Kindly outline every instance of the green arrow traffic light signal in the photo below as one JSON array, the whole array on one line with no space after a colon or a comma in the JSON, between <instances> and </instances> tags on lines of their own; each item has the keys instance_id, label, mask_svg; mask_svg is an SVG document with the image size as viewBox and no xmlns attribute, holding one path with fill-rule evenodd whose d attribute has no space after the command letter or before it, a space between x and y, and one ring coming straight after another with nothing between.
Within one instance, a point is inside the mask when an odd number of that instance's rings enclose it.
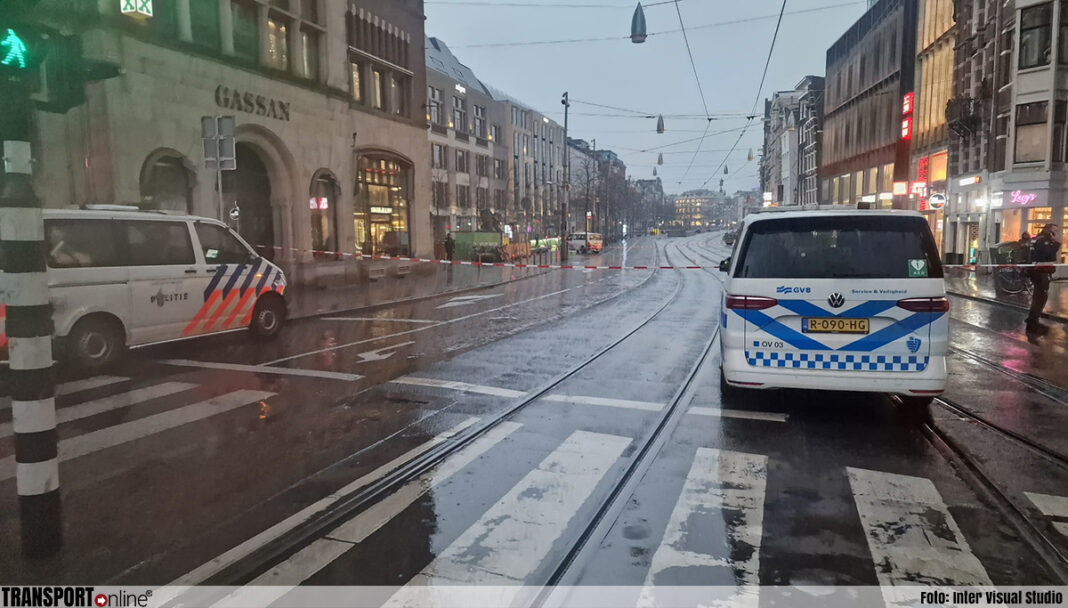
<instances>
[{"instance_id":1,"label":"green arrow traffic light signal","mask_svg":"<svg viewBox=\"0 0 1068 608\"><path fill-rule=\"evenodd\" d=\"M6 33L0 41L0 54L4 57L0 61L0 65L21 69L26 69L28 66L29 52L26 44L14 29L7 28Z\"/></svg>"}]
</instances>

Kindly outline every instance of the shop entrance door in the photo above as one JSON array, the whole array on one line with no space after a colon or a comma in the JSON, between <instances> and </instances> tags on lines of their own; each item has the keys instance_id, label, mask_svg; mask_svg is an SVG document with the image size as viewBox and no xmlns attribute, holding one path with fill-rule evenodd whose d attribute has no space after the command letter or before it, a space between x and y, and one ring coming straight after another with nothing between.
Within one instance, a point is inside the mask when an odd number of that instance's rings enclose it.
<instances>
[{"instance_id":1,"label":"shop entrance door","mask_svg":"<svg viewBox=\"0 0 1068 608\"><path fill-rule=\"evenodd\" d=\"M224 191L228 211L236 203L240 209L239 233L249 243L254 246L260 254L269 259L273 259L276 245L273 212L271 204L271 187L270 178L266 167L255 148L248 144L238 143L236 147L237 171L224 173Z\"/></svg>"}]
</instances>

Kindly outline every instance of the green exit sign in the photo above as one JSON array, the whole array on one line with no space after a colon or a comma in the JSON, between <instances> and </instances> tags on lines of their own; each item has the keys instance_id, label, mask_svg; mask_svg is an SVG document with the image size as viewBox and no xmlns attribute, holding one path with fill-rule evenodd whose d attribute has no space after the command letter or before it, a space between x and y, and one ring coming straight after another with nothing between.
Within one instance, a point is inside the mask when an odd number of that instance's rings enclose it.
<instances>
[{"instance_id":1,"label":"green exit sign","mask_svg":"<svg viewBox=\"0 0 1068 608\"><path fill-rule=\"evenodd\" d=\"M153 4L152 0L120 0L120 5L122 14L136 19L148 19L153 17Z\"/></svg>"}]
</instances>

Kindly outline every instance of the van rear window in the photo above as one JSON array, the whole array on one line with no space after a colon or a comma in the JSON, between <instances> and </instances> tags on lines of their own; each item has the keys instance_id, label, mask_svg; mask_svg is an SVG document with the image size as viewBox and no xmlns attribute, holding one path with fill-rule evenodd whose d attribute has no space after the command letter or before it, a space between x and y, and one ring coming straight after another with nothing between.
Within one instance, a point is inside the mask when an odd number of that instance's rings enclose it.
<instances>
[{"instance_id":1,"label":"van rear window","mask_svg":"<svg viewBox=\"0 0 1068 608\"><path fill-rule=\"evenodd\" d=\"M757 221L750 226L740 252L735 277L797 279L810 278L943 278L943 271L929 226L923 218L875 215L868 217L848 216L834 217L788 218Z\"/></svg>"}]
</instances>

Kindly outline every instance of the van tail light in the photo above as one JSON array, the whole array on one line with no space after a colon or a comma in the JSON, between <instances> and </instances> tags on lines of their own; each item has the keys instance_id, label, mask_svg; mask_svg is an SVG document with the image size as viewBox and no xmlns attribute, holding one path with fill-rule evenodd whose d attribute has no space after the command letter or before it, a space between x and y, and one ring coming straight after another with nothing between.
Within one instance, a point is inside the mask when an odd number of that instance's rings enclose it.
<instances>
[{"instance_id":1,"label":"van tail light","mask_svg":"<svg viewBox=\"0 0 1068 608\"><path fill-rule=\"evenodd\" d=\"M763 310L777 305L778 301L772 298L753 296L743 296L727 295L726 300L726 306L728 309L743 310Z\"/></svg>"},{"instance_id":2,"label":"van tail light","mask_svg":"<svg viewBox=\"0 0 1068 608\"><path fill-rule=\"evenodd\" d=\"M937 298L916 298L899 300L896 306L912 312L930 313L937 312L947 312L951 309L948 299L944 297Z\"/></svg>"}]
</instances>

